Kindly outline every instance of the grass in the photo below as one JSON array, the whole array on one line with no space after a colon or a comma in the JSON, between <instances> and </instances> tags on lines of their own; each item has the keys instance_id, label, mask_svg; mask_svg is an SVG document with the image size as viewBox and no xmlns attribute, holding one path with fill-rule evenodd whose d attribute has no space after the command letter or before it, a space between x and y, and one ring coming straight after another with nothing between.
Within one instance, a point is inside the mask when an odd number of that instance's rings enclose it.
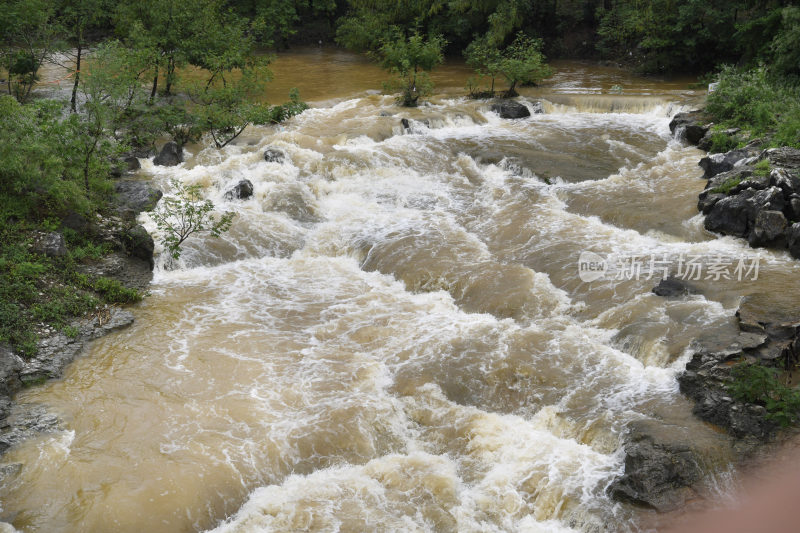
<instances>
[{"instance_id":1,"label":"grass","mask_svg":"<svg viewBox=\"0 0 800 533\"><path fill-rule=\"evenodd\" d=\"M765 177L769 175L771 168L769 160L763 159L757 163L754 167L754 172L753 170L754 175L761 177Z\"/></svg>"},{"instance_id":2,"label":"grass","mask_svg":"<svg viewBox=\"0 0 800 533\"><path fill-rule=\"evenodd\" d=\"M766 146L788 146L800 148L800 86L786 79L773 75L764 67L744 71L729 67L723 67L718 78L719 84L716 90L708 96L707 112L711 115L720 129L739 127L747 141L758 138L764 139ZM719 143L727 142L720 138Z\"/></svg>"},{"instance_id":3,"label":"grass","mask_svg":"<svg viewBox=\"0 0 800 533\"><path fill-rule=\"evenodd\" d=\"M0 342L9 343L22 357L31 357L36 353L38 340L37 329L43 323L75 339L79 331L69 324L73 319L84 316L103 304L126 304L140 301L143 297L138 291L125 287L116 280L103 277L94 278L78 272L76 268L79 262L100 258L111 250L108 245L93 243L86 237L67 234L68 254L64 257L51 258L31 251L34 232L52 228L52 224L37 224L31 221L11 223L7 220L0 228Z\"/></svg>"},{"instance_id":4,"label":"grass","mask_svg":"<svg viewBox=\"0 0 800 533\"><path fill-rule=\"evenodd\" d=\"M778 422L781 426L786 427L796 422L800 411L800 391L786 386L780 381L778 369L755 364L740 364L732 369L731 373L733 380L728 389L732 396L739 400L764 406L767 411L767 418Z\"/></svg>"},{"instance_id":5,"label":"grass","mask_svg":"<svg viewBox=\"0 0 800 533\"><path fill-rule=\"evenodd\" d=\"M741 178L738 177L734 178L730 178L724 182L720 185L716 187L711 190L712 193L723 193L728 194L730 191L741 183Z\"/></svg>"}]
</instances>

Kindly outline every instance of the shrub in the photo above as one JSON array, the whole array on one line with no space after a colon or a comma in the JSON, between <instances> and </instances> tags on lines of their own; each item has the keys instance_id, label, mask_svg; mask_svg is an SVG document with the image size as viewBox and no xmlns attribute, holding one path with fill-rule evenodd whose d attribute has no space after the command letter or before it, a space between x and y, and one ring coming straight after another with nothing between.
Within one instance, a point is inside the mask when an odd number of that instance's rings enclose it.
<instances>
[{"instance_id":1,"label":"shrub","mask_svg":"<svg viewBox=\"0 0 800 533\"><path fill-rule=\"evenodd\" d=\"M733 381L728 388L732 396L739 400L764 406L768 413L767 418L775 421L785 428L795 422L800 411L800 391L788 387L779 381L777 369L763 366L758 364L740 364L732 369L731 373Z\"/></svg>"}]
</instances>

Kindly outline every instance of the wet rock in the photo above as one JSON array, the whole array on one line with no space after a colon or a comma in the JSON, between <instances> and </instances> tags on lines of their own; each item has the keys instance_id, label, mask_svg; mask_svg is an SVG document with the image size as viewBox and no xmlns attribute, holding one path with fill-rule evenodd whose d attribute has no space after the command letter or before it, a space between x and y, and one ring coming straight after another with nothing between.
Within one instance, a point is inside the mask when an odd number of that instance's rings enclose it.
<instances>
[{"instance_id":1,"label":"wet rock","mask_svg":"<svg viewBox=\"0 0 800 533\"><path fill-rule=\"evenodd\" d=\"M536 101L531 106L531 112L534 114L544 114L545 112L542 102Z\"/></svg>"},{"instance_id":2,"label":"wet rock","mask_svg":"<svg viewBox=\"0 0 800 533\"><path fill-rule=\"evenodd\" d=\"M702 473L699 461L694 450L681 438L676 439L667 431L654 429L655 424L634 423L630 426L624 449L626 454L624 474L610 485L609 491L613 498L653 508L660 512L667 512L683 506L687 499L692 497L697 493L690 487L701 479Z\"/></svg>"},{"instance_id":3,"label":"wet rock","mask_svg":"<svg viewBox=\"0 0 800 533\"><path fill-rule=\"evenodd\" d=\"M789 196L800 194L800 178L793 175L787 170L783 168L776 168L771 171L768 178L768 185L778 187L786 197L791 197Z\"/></svg>"},{"instance_id":4,"label":"wet rock","mask_svg":"<svg viewBox=\"0 0 800 533\"><path fill-rule=\"evenodd\" d=\"M159 166L175 166L183 162L183 151L182 147L172 140L164 145L158 155L154 158L153 163Z\"/></svg>"},{"instance_id":5,"label":"wet rock","mask_svg":"<svg viewBox=\"0 0 800 533\"><path fill-rule=\"evenodd\" d=\"M501 118L508 119L516 119L528 117L531 115L530 110L523 104L513 100L501 100L491 104L490 109L494 112L498 113Z\"/></svg>"},{"instance_id":6,"label":"wet rock","mask_svg":"<svg viewBox=\"0 0 800 533\"><path fill-rule=\"evenodd\" d=\"M154 267L154 242L151 236L143 226L139 225L135 225L124 232L122 240L126 251L128 255L141 259L147 262L152 271Z\"/></svg>"},{"instance_id":7,"label":"wet rock","mask_svg":"<svg viewBox=\"0 0 800 533\"><path fill-rule=\"evenodd\" d=\"M670 130L673 135L679 134L690 144L696 145L709 130L709 126L705 124L706 120L705 113L701 110L695 110L693 111L679 113L674 116L669 125Z\"/></svg>"},{"instance_id":8,"label":"wet rock","mask_svg":"<svg viewBox=\"0 0 800 533\"><path fill-rule=\"evenodd\" d=\"M788 228L787 233L787 237L788 249L791 255L796 259L800 259L800 223L794 223Z\"/></svg>"},{"instance_id":9,"label":"wet rock","mask_svg":"<svg viewBox=\"0 0 800 533\"><path fill-rule=\"evenodd\" d=\"M2 427L5 419L9 413L11 406L10 398L15 392L21 388L22 383L19 377L19 373L23 367L23 360L14 353L8 345L4 343L0 343L0 427Z\"/></svg>"},{"instance_id":10,"label":"wet rock","mask_svg":"<svg viewBox=\"0 0 800 533\"><path fill-rule=\"evenodd\" d=\"M4 453L7 449L23 441L42 433L51 433L60 429L59 421L56 415L47 411L44 406L36 404L15 405L9 418L9 425L4 431L0 432L0 454Z\"/></svg>"},{"instance_id":11,"label":"wet rock","mask_svg":"<svg viewBox=\"0 0 800 533\"><path fill-rule=\"evenodd\" d=\"M118 210L123 215L133 218L141 212L152 210L163 195L161 191L151 186L147 181L128 180L126 181L120 181L115 183L115 191L117 196Z\"/></svg>"},{"instance_id":12,"label":"wet rock","mask_svg":"<svg viewBox=\"0 0 800 533\"><path fill-rule=\"evenodd\" d=\"M747 160L754 155L749 149L739 149L724 153L712 154L702 158L698 164L704 171L703 179L709 179L721 173L733 170L737 164Z\"/></svg>"},{"instance_id":13,"label":"wet rock","mask_svg":"<svg viewBox=\"0 0 800 533\"><path fill-rule=\"evenodd\" d=\"M406 118L402 118L401 121L401 125L405 132L410 130L410 123L408 119Z\"/></svg>"},{"instance_id":14,"label":"wet rock","mask_svg":"<svg viewBox=\"0 0 800 533\"><path fill-rule=\"evenodd\" d=\"M683 296L696 293L696 290L689 284L682 280L675 278L665 278L660 281L657 286L652 289L652 292L659 296L671 298Z\"/></svg>"},{"instance_id":15,"label":"wet rock","mask_svg":"<svg viewBox=\"0 0 800 533\"><path fill-rule=\"evenodd\" d=\"M727 196L714 203L704 221L704 229L714 232L742 237L746 236L750 226L750 220L754 218L753 205L749 200L755 195L754 189L749 189L735 196Z\"/></svg>"},{"instance_id":16,"label":"wet rock","mask_svg":"<svg viewBox=\"0 0 800 533\"><path fill-rule=\"evenodd\" d=\"M225 198L230 200L237 199L245 199L250 198L253 194L254 190L253 185L251 181L246 179L240 181L231 189L225 193Z\"/></svg>"},{"instance_id":17,"label":"wet rock","mask_svg":"<svg viewBox=\"0 0 800 533\"><path fill-rule=\"evenodd\" d=\"M760 157L762 159L768 159L772 167L781 167L795 170L800 169L800 149L787 147L779 147L765 150Z\"/></svg>"},{"instance_id":18,"label":"wet rock","mask_svg":"<svg viewBox=\"0 0 800 533\"><path fill-rule=\"evenodd\" d=\"M150 261L129 255L124 251L120 251L108 255L96 262L78 265L77 268L80 272L94 277L101 276L115 279L127 287L136 289L140 291L145 291L151 282L153 275L150 265Z\"/></svg>"},{"instance_id":19,"label":"wet rock","mask_svg":"<svg viewBox=\"0 0 800 533\"><path fill-rule=\"evenodd\" d=\"M793 222L796 222L800 221L800 195L792 194L789 198L787 204L784 209L787 215L787 219Z\"/></svg>"},{"instance_id":20,"label":"wet rock","mask_svg":"<svg viewBox=\"0 0 800 533\"><path fill-rule=\"evenodd\" d=\"M317 222L321 220L317 214L314 202L314 198L312 194L300 184L284 184L274 188L265 199L264 206L267 210L283 212L291 218L300 222L309 223Z\"/></svg>"},{"instance_id":21,"label":"wet rock","mask_svg":"<svg viewBox=\"0 0 800 533\"><path fill-rule=\"evenodd\" d=\"M702 212L702 214L707 215L718 201L728 196L724 193L719 193L709 192L713 189L709 189L701 194L698 201L698 210Z\"/></svg>"},{"instance_id":22,"label":"wet rock","mask_svg":"<svg viewBox=\"0 0 800 533\"><path fill-rule=\"evenodd\" d=\"M40 236L35 243L33 247L34 252L51 257L62 257L67 254L67 250L64 238L62 234L57 232L49 232Z\"/></svg>"},{"instance_id":23,"label":"wet rock","mask_svg":"<svg viewBox=\"0 0 800 533\"><path fill-rule=\"evenodd\" d=\"M280 163L282 164L285 160L285 155L283 151L275 148L267 148L264 153L264 157L265 161L269 162Z\"/></svg>"},{"instance_id":24,"label":"wet rock","mask_svg":"<svg viewBox=\"0 0 800 533\"><path fill-rule=\"evenodd\" d=\"M749 244L754 247L765 246L775 244L776 241L783 238L787 227L787 220L781 211L769 210L761 210L756 216L753 229L748 238Z\"/></svg>"}]
</instances>

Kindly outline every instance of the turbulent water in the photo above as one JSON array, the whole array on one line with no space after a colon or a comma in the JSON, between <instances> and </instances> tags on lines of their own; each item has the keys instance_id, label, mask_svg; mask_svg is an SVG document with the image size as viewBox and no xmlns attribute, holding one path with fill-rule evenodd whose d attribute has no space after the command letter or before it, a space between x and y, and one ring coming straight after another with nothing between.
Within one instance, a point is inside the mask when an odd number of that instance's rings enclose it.
<instances>
[{"instance_id":1,"label":"turbulent water","mask_svg":"<svg viewBox=\"0 0 800 533\"><path fill-rule=\"evenodd\" d=\"M314 95L318 106L278 127L250 129L239 143L220 150L198 144L182 166L164 169L143 161L142 178L151 178L170 195L169 179L200 185L219 210L236 211L234 226L222 239L190 239L179 263L159 262L149 298L135 308L135 326L95 342L62 379L25 392L17 400L44 404L60 416L63 430L23 443L2 458L10 467L1 487L2 518L23 531L127 532L450 531L622 531L639 529L648 514L611 500L605 490L623 468L622 439L627 423L646 419L693 440L704 452L707 495L721 495L731 488L728 439L694 419L674 380L690 341L707 330L731 328L738 299L745 293L789 294L797 289L797 269L786 254L748 249L742 241L705 234L694 204L703 185L697 163L701 153L670 137L668 118L696 95L683 84L639 80L613 70L565 62L552 82L523 95L522 102L543 101L546 113L515 121L501 120L486 104L448 92L416 110L397 109L391 97L365 92L369 84ZM586 250L602 255L734 256L761 261L758 281L698 281L702 295L668 300L650 293L658 278L580 281L577 258ZM371 68L343 53L321 51L284 57L283 69L307 72L306 86L325 85L313 75L357 78ZM254 198L244 201L225 200L225 192L243 178L254 182ZM284 163L265 162L266 146L285 151ZM622 85L623 95L608 94L612 85ZM411 119L406 132L399 118Z\"/></svg>"}]
</instances>

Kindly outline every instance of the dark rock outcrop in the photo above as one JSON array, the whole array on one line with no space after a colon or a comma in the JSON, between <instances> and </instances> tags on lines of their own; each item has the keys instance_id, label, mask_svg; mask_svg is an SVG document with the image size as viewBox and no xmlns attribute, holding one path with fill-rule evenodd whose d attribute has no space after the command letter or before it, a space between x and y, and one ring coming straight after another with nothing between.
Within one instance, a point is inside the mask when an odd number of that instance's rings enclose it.
<instances>
[{"instance_id":1,"label":"dark rock outcrop","mask_svg":"<svg viewBox=\"0 0 800 533\"><path fill-rule=\"evenodd\" d=\"M667 512L678 508L697 493L690 487L702 479L702 471L696 452L687 444L685 439L667 431L657 429L654 424L641 422L631 424L624 448L626 453L624 474L612 483L609 489L610 494L616 499L650 507L660 512Z\"/></svg>"},{"instance_id":2,"label":"dark rock outcrop","mask_svg":"<svg viewBox=\"0 0 800 533\"><path fill-rule=\"evenodd\" d=\"M154 269L154 241L150 235L142 225L136 225L127 229L123 234L123 244L128 255L144 260L149 264L150 270Z\"/></svg>"},{"instance_id":3,"label":"dark rock outcrop","mask_svg":"<svg viewBox=\"0 0 800 533\"><path fill-rule=\"evenodd\" d=\"M527 106L519 102L512 100L501 100L491 104L490 109L494 112L498 113L501 118L508 119L516 119L528 117L531 115L530 111Z\"/></svg>"},{"instance_id":4,"label":"dark rock outcrop","mask_svg":"<svg viewBox=\"0 0 800 533\"><path fill-rule=\"evenodd\" d=\"M787 231L787 243L788 249L791 255L796 259L800 259L800 223L794 223Z\"/></svg>"},{"instance_id":5,"label":"dark rock outcrop","mask_svg":"<svg viewBox=\"0 0 800 533\"><path fill-rule=\"evenodd\" d=\"M246 180L241 180L231 189L225 193L225 198L230 200L237 199L245 199L249 198L253 195L254 189L251 180Z\"/></svg>"},{"instance_id":6,"label":"dark rock outcrop","mask_svg":"<svg viewBox=\"0 0 800 533\"><path fill-rule=\"evenodd\" d=\"M11 405L10 398L22 385L19 374L23 367L23 360L14 353L9 346L4 343L0 345L0 423L6 418L10 411Z\"/></svg>"},{"instance_id":7,"label":"dark rock outcrop","mask_svg":"<svg viewBox=\"0 0 800 533\"><path fill-rule=\"evenodd\" d=\"M67 254L67 250L64 238L62 234L57 232L48 232L39 236L33 247L34 252L50 257L62 257Z\"/></svg>"},{"instance_id":8,"label":"dark rock outcrop","mask_svg":"<svg viewBox=\"0 0 800 533\"><path fill-rule=\"evenodd\" d=\"M679 113L674 116L669 125L670 130L673 135L677 135L684 139L689 143L695 145L702 139L709 129L705 115L702 110L696 110L692 111Z\"/></svg>"},{"instance_id":9,"label":"dark rock outcrop","mask_svg":"<svg viewBox=\"0 0 800 533\"><path fill-rule=\"evenodd\" d=\"M659 296L670 298L683 296L696 293L696 290L691 285L680 279L676 278L665 278L660 281L657 286L652 289L652 292Z\"/></svg>"},{"instance_id":10,"label":"dark rock outcrop","mask_svg":"<svg viewBox=\"0 0 800 533\"><path fill-rule=\"evenodd\" d=\"M164 145L158 155L154 158L153 163L160 166L175 166L183 162L183 151L182 147L172 140Z\"/></svg>"},{"instance_id":11,"label":"dark rock outcrop","mask_svg":"<svg viewBox=\"0 0 800 533\"><path fill-rule=\"evenodd\" d=\"M265 161L269 162L282 163L285 161L285 155L283 151L275 148L267 148L264 153L264 157Z\"/></svg>"},{"instance_id":12,"label":"dark rock outcrop","mask_svg":"<svg viewBox=\"0 0 800 533\"><path fill-rule=\"evenodd\" d=\"M704 158L701 162L708 178L705 190L699 195L698 208L705 215L704 226L709 231L745 238L754 247L788 248L794 257L800 258L797 230L792 230L793 224L800 222L800 150L791 148L770 149L753 156L750 148L746 148ZM765 171L762 161L770 163Z\"/></svg>"},{"instance_id":13,"label":"dark rock outcrop","mask_svg":"<svg viewBox=\"0 0 800 533\"><path fill-rule=\"evenodd\" d=\"M117 196L118 212L129 217L134 217L140 212L152 210L163 195L161 191L151 186L147 181L128 180L126 181L120 181L115 183L115 191Z\"/></svg>"}]
</instances>

